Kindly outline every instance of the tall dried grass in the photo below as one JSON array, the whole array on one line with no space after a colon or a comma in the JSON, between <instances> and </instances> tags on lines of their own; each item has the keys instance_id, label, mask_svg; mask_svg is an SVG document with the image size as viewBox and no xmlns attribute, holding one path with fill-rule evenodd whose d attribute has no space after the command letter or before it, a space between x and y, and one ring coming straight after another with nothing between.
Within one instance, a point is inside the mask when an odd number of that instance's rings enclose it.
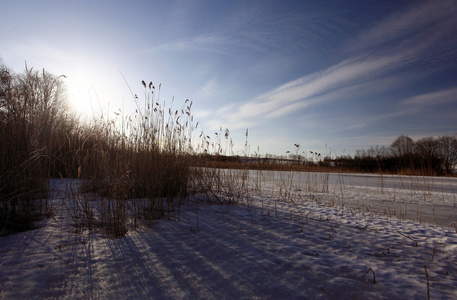
<instances>
[{"instance_id":1,"label":"tall dried grass","mask_svg":"<svg viewBox=\"0 0 457 300\"><path fill-rule=\"evenodd\" d=\"M78 166L78 175L86 181L79 193L93 192L104 198L98 205L92 208L97 211L90 214L98 216L95 220L87 218L92 223L85 225L92 227L96 223L115 236L122 236L129 230L129 226L135 228L143 224L179 211L179 205L189 192L189 181L192 174L192 135L195 128L191 112L192 102L188 100L178 109L173 109L173 102L168 106L156 96L156 89L152 82L146 86L143 80L145 91L144 107L138 103L138 97L134 94L134 100L137 104L136 113L130 116L123 116L121 111L117 112L118 121L105 122L104 117L90 125L90 130L81 133L80 140L84 140L84 147L78 150L77 160L82 163ZM79 197L81 202L89 201L87 197ZM88 207L84 204L72 206L77 208Z\"/></svg>"},{"instance_id":2,"label":"tall dried grass","mask_svg":"<svg viewBox=\"0 0 457 300\"><path fill-rule=\"evenodd\" d=\"M54 103L61 91L58 77L51 76L43 70L42 73L27 68L22 76L15 77L6 67L1 66L0 115L0 230L4 232L29 230L35 226L33 222L50 213L51 208L46 200L48 191L47 180L49 173L50 141L49 134L57 121L59 112L62 107Z\"/></svg>"}]
</instances>

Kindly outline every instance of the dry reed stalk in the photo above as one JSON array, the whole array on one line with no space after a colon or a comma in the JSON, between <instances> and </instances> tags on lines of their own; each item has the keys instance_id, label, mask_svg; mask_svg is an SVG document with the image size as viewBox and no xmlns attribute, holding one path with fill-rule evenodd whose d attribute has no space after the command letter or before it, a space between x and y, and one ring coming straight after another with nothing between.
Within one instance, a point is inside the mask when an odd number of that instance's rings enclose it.
<instances>
[{"instance_id":1,"label":"dry reed stalk","mask_svg":"<svg viewBox=\"0 0 457 300\"><path fill-rule=\"evenodd\" d=\"M429 282L429 277L428 272L425 264L424 267L426 278L427 294L427 299L429 300L430 298Z\"/></svg>"},{"instance_id":2,"label":"dry reed stalk","mask_svg":"<svg viewBox=\"0 0 457 300\"><path fill-rule=\"evenodd\" d=\"M363 274L362 278L363 277L369 273L367 272L370 272L371 271L373 275L373 284L376 284L375 272L370 268Z\"/></svg>"},{"instance_id":3,"label":"dry reed stalk","mask_svg":"<svg viewBox=\"0 0 457 300\"><path fill-rule=\"evenodd\" d=\"M408 236L404 234L399 231L396 232L408 239L413 240L411 241L415 242L415 245L417 248L418 244L417 240L414 239L409 237Z\"/></svg>"}]
</instances>

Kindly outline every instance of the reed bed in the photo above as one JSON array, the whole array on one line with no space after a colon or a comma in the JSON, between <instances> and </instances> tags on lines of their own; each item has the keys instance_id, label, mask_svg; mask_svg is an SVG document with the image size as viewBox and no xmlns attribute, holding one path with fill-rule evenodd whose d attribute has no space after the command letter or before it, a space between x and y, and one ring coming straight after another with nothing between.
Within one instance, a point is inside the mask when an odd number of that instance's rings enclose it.
<instances>
[{"instance_id":1,"label":"reed bed","mask_svg":"<svg viewBox=\"0 0 457 300\"><path fill-rule=\"evenodd\" d=\"M220 130L213 139L204 133L193 119L192 110L192 101L186 100L176 108L172 100L170 104L160 99L160 87L143 81L143 98L132 93L132 100L136 105L136 112L130 116L119 110L115 112L118 118L110 120L102 115L88 124L81 122L70 109L63 96L63 76L56 77L46 72L26 69L23 75L14 75L7 68L1 67L0 111L0 228L3 233L32 229L40 218L52 216L53 208L49 199L49 178L72 178L80 180L78 186L68 185L68 196L71 200L67 206L79 232L97 230L102 230L115 237L120 237L139 227L157 222L159 218L179 219L181 205L190 199L197 202L228 204L242 203L250 206L250 194L265 194L262 170L289 171L278 179L280 195L264 195L273 198L279 198L286 202L303 201L304 193L329 193L329 173L343 170L334 167L319 154L312 151L313 161L300 159L300 153L306 153L299 144L295 144L295 160L262 158L258 155L249 158L248 131L246 131L245 155L234 157L228 129ZM430 189L425 184L413 182L424 187L424 193ZM344 201L341 195L341 205L343 210Z\"/></svg>"},{"instance_id":2,"label":"reed bed","mask_svg":"<svg viewBox=\"0 0 457 300\"><path fill-rule=\"evenodd\" d=\"M141 220L154 220L176 211L175 207L189 192L189 179L192 175L193 146L192 135L195 127L191 113L192 101L186 100L178 110L156 98L156 88L151 82L148 86L144 82L144 102L140 104L139 97L135 95L133 100L137 105L136 113L126 117L119 110L117 120L110 121L102 116L88 124L80 122L64 100L63 91L63 76L54 76L44 70L40 71L26 68L23 74L16 75L3 65L1 69L0 112L0 228L2 233L10 233L34 228L36 220L52 215L52 207L48 201L49 187L49 178L74 178L83 181L82 186L70 188L69 192L72 196L72 204L67 206L81 230L100 228L115 236L126 235L130 223L135 227L141 226ZM101 196L101 201L94 200Z\"/></svg>"},{"instance_id":3,"label":"reed bed","mask_svg":"<svg viewBox=\"0 0 457 300\"><path fill-rule=\"evenodd\" d=\"M118 111L119 120L105 123L102 118L98 123L92 124L90 134L85 140L95 140L94 147L79 150L79 160L84 162L78 169L79 176L86 180L77 194L94 194L103 199L91 209L97 217L94 223L115 236L124 236L130 228L134 229L163 217L177 214L181 203L189 193L189 180L193 176L192 159L192 134L195 129L191 112L192 102L188 100L178 109L173 109L173 102L169 106L155 98L156 88L151 82L148 86L143 82L145 90L144 107L138 103L138 97L134 94L134 100L137 104L136 114L129 116L124 116ZM91 197L76 197L81 203L72 207L87 207L86 203ZM87 224L82 223L81 226L94 227L88 220Z\"/></svg>"},{"instance_id":4,"label":"reed bed","mask_svg":"<svg viewBox=\"0 0 457 300\"><path fill-rule=\"evenodd\" d=\"M49 154L48 150L49 140L45 132L52 127L56 113L61 108L55 105L51 110L52 103L59 91L59 86L56 79L45 73L41 74L27 69L22 76L14 77L6 66L0 66L1 83L0 98L0 232L5 233L33 229L36 221L49 214L51 210L46 200L48 195L47 178L49 171ZM42 91L44 87L43 80L48 83L46 94Z\"/></svg>"}]
</instances>

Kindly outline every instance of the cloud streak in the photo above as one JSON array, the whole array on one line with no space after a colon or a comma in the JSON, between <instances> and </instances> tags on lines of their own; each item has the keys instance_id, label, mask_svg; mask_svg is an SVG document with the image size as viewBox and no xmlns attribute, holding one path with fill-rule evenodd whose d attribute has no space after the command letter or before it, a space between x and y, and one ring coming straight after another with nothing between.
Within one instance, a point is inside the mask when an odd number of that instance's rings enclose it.
<instances>
[{"instance_id":1,"label":"cloud streak","mask_svg":"<svg viewBox=\"0 0 457 300\"><path fill-rule=\"evenodd\" d=\"M419 95L408 99L403 102L405 105L409 105L413 107L418 108L418 107L423 108L427 106L442 104L450 103L452 102L457 103L457 88L452 89L443 90L435 92Z\"/></svg>"},{"instance_id":2,"label":"cloud streak","mask_svg":"<svg viewBox=\"0 0 457 300\"><path fill-rule=\"evenodd\" d=\"M432 46L433 41L438 38L437 33L439 32L447 34L455 30L457 22L455 15L457 8L455 1L449 0L444 0L439 2L433 1L426 2L421 5L412 7L408 10L394 13L386 18L370 29L364 32L354 40L350 40L348 50L372 49L389 45L390 48L393 44L396 49L402 49L413 43L429 47ZM437 27L441 30L436 31Z\"/></svg>"},{"instance_id":3,"label":"cloud streak","mask_svg":"<svg viewBox=\"0 0 457 300\"><path fill-rule=\"evenodd\" d=\"M340 20L329 22L334 19L332 13L310 8L306 12L288 11L280 11L276 9L267 8L268 5L245 2L241 2L242 7L227 14L222 14L220 19L213 17L218 20L205 31L184 36L180 33L188 30L189 17L185 14L181 16L180 26L171 28L165 35L167 40L154 47L140 50L137 54L145 54L153 52L180 52L185 53L201 51L235 57L239 57L241 53L267 53L271 51L286 51L294 49L306 50L308 52L319 52L326 46L329 35L334 34L338 29Z\"/></svg>"},{"instance_id":4,"label":"cloud streak","mask_svg":"<svg viewBox=\"0 0 457 300\"><path fill-rule=\"evenodd\" d=\"M381 79L397 68L401 67L405 59L401 55L388 57L361 57L349 59L323 71L311 74L290 82L278 87L273 90L237 107L233 105L227 106L220 110L219 118L225 118L237 127L237 123L245 123L242 121L255 118L259 122L265 118L275 118L282 117L297 110L331 101L335 101L341 99L341 97L353 97L363 95L372 83ZM227 111L232 111L228 116Z\"/></svg>"},{"instance_id":5,"label":"cloud streak","mask_svg":"<svg viewBox=\"0 0 457 300\"><path fill-rule=\"evenodd\" d=\"M446 29L447 34L439 36L433 34L429 27L434 26L442 27L457 22L451 16L454 11L454 5L450 2L444 2L443 6L432 3L424 4L418 8L414 8L400 14L394 14L365 32L349 49L352 54L346 59L324 70L310 74L284 84L243 104L224 106L216 115L218 121L224 123L230 123L232 128L241 128L240 123L244 126L248 123L254 126L270 118L279 118L304 109L334 101L342 101L356 97L367 96L375 97L389 92L427 76L433 70L423 69L419 72L425 51L431 47L437 39L445 39L453 29ZM448 101L449 93L453 95L454 91L448 92L439 92L409 100L409 103L418 102L430 102ZM400 39L393 52L384 49L396 39ZM443 49L442 54L453 50ZM395 117L398 113L386 114Z\"/></svg>"}]
</instances>

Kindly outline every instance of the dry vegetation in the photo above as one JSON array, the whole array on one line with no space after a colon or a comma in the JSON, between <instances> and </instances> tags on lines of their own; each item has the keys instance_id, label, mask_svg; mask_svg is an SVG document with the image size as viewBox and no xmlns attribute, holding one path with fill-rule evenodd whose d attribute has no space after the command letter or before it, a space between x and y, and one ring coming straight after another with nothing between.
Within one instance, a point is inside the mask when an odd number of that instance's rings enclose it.
<instances>
[{"instance_id":1,"label":"dry vegetation","mask_svg":"<svg viewBox=\"0 0 457 300\"><path fill-rule=\"evenodd\" d=\"M37 220L51 216L55 210L48 196L52 191L49 178L76 178L81 183L77 187L70 183L67 188L67 207L79 232L86 230L102 230L115 237L123 236L130 230L146 224L155 223L160 217L179 218L180 207L189 194L198 194L199 201L231 202L235 199L237 180L221 179L224 174L213 168L206 168L205 158L197 153L218 152L221 147L220 142L209 142L209 137L202 132L197 140L192 139L199 123L194 124L191 112L192 102L188 99L178 108L161 101L158 96L160 87L156 88L152 82L146 84L143 80L144 100L135 95L132 100L137 104L136 114L124 116L122 111L114 112L119 118L109 121L103 115L90 123L81 123L63 99L63 76L57 77L46 72L27 68L23 74L15 75L3 65L1 71L1 84L0 179L0 227L2 234L33 229ZM225 190L230 182L231 186L228 195Z\"/></svg>"},{"instance_id":2,"label":"dry vegetation","mask_svg":"<svg viewBox=\"0 0 457 300\"><path fill-rule=\"evenodd\" d=\"M161 101L158 96L160 88L142 81L145 98L134 95L133 100L137 106L136 114L124 116L122 111L115 112L117 119L109 121L103 115L89 124L80 122L64 100L63 91L63 75L58 77L48 73L27 68L21 75L15 75L5 66L0 67L0 229L2 234L32 229L36 220L53 215L54 208L48 197L51 190L48 178L78 178L81 185L68 185L68 207L78 230L103 230L112 236L119 237L142 225L155 223L160 217L179 218L180 207L192 194L197 201L223 203L246 203L249 207L249 186L254 186L257 193L261 191L261 175L257 174L254 184L248 184L250 171L263 169L288 171L321 172L321 175L304 174L310 190L328 191L328 172L353 170L354 162L365 159L365 165L371 165L375 160L378 171L390 171L384 167L391 157L378 155L331 159L311 151L311 160L301 155L305 151L295 143L295 154L288 157L254 157L226 155L227 151L233 152L228 130L220 131L213 140L201 131L198 137L194 137L198 127L194 122L191 111L192 101L186 100L179 108ZM283 178L281 182L280 197L286 202L291 202L292 180ZM425 171L423 160L416 164L409 151L397 154L397 160L410 158L400 172L410 167L422 166ZM404 139L395 144L398 149L410 140ZM453 138L447 140L452 147ZM246 150L248 134L246 130ZM423 154L427 148L422 146Z\"/></svg>"},{"instance_id":3,"label":"dry vegetation","mask_svg":"<svg viewBox=\"0 0 457 300\"><path fill-rule=\"evenodd\" d=\"M69 109L62 96L62 79L46 72L27 69L20 75L13 75L11 71L2 65L1 76L1 85L0 179L0 212L1 216L0 227L7 232L32 229L36 220L52 213L53 208L46 200L49 192L48 179L52 177L83 179L84 183L78 190L72 189L72 214L80 228L101 226L117 237L127 233L127 220L133 219L136 227L139 219L155 219L174 209L176 199L183 199L188 193L191 171L192 132L195 128L190 111L192 103L187 99L184 106L176 110L155 99L155 87L151 82L147 87L144 81L145 95L144 107L138 104L138 96L134 99L139 106L134 116L119 116L120 122L108 122L103 117L88 124L81 123ZM92 200L95 192L104 199L96 208ZM139 199L132 202L126 199Z\"/></svg>"}]
</instances>

